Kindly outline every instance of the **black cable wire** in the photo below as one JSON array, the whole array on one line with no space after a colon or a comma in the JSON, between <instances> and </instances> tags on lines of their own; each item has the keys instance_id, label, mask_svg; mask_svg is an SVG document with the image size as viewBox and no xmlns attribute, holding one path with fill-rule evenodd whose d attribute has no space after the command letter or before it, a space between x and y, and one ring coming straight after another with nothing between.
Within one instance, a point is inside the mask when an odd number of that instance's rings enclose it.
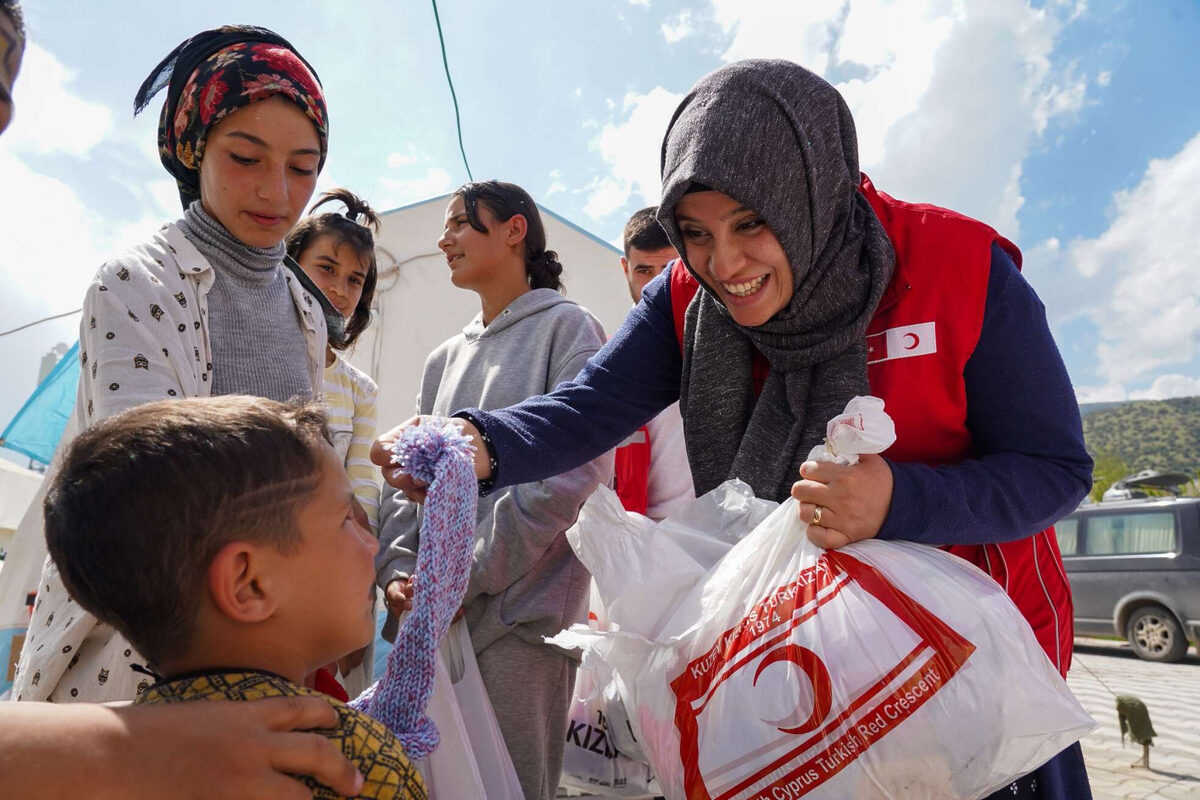
<instances>
[{"instance_id":1,"label":"black cable wire","mask_svg":"<svg viewBox=\"0 0 1200 800\"><path fill-rule=\"evenodd\" d=\"M5 336L42 323L79 313L83 309L76 309L74 310L36 320L4 332L0 332L0 337Z\"/></svg>"},{"instance_id":2,"label":"black cable wire","mask_svg":"<svg viewBox=\"0 0 1200 800\"><path fill-rule=\"evenodd\" d=\"M444 68L451 94L456 118L456 126L460 151L469 180L473 182L473 178L464 148L460 113L456 95L448 64L445 44L437 6L437 0L432 0L433 9Z\"/></svg>"}]
</instances>

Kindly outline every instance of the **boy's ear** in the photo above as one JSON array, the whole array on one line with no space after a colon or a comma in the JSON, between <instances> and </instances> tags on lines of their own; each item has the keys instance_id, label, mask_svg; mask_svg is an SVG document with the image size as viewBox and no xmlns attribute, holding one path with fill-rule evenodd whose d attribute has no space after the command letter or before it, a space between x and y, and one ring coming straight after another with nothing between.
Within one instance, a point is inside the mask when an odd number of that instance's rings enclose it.
<instances>
[{"instance_id":1,"label":"boy's ear","mask_svg":"<svg viewBox=\"0 0 1200 800\"><path fill-rule=\"evenodd\" d=\"M520 243L525 239L528 229L528 222L526 218L523 214L514 214L511 218L504 223L505 227L505 241L507 245L514 246Z\"/></svg>"},{"instance_id":2,"label":"boy's ear","mask_svg":"<svg viewBox=\"0 0 1200 800\"><path fill-rule=\"evenodd\" d=\"M235 541L228 544L217 553L208 567L208 586L211 599L220 612L234 622L251 623L264 621L274 614L279 600L275 595L270 566L277 551L274 546Z\"/></svg>"}]
</instances>

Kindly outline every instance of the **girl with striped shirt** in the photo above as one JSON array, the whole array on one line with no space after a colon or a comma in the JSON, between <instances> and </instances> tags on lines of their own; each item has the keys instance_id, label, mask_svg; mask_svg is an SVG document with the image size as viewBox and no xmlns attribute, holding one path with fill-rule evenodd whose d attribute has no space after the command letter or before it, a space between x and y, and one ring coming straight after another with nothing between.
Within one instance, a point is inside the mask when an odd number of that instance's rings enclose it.
<instances>
[{"instance_id":1,"label":"girl with striped shirt","mask_svg":"<svg viewBox=\"0 0 1200 800\"><path fill-rule=\"evenodd\" d=\"M377 386L373 379L349 363L339 352L350 348L370 323L370 310L377 279L374 233L378 233L379 217L364 200L344 188L323 193L306 218L302 219L286 238L287 252L345 319L345 335L341 342L327 344L324 377L324 397L333 444L344 463L355 495L374 535L378 535L378 515L380 492L377 469L370 463L369 452L375 435ZM353 697L372 682L370 647L345 657L337 665L345 690ZM320 206L337 201L346 207L344 213L314 213Z\"/></svg>"}]
</instances>

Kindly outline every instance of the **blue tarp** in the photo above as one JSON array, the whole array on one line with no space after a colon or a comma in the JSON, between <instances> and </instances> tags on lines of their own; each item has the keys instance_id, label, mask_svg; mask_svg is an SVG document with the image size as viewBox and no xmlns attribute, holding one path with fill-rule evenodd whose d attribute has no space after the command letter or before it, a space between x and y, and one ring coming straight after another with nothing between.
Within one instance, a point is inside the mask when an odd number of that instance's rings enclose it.
<instances>
[{"instance_id":1,"label":"blue tarp","mask_svg":"<svg viewBox=\"0 0 1200 800\"><path fill-rule=\"evenodd\" d=\"M80 366L78 341L63 356L22 407L0 437L0 445L23 454L36 461L48 465L74 409Z\"/></svg>"}]
</instances>

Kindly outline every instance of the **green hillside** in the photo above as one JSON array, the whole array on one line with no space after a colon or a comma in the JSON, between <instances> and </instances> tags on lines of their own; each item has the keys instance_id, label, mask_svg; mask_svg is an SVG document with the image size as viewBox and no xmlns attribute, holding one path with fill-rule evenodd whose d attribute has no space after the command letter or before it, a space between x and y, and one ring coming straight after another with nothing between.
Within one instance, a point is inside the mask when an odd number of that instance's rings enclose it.
<instances>
[{"instance_id":1,"label":"green hillside","mask_svg":"<svg viewBox=\"0 0 1200 800\"><path fill-rule=\"evenodd\" d=\"M1106 402L1082 403L1079 406L1081 415L1085 417L1089 414L1099 411L1126 405L1128 401L1108 401Z\"/></svg>"},{"instance_id":2,"label":"green hillside","mask_svg":"<svg viewBox=\"0 0 1200 800\"><path fill-rule=\"evenodd\" d=\"M1083 424L1087 447L1093 455L1104 454L1121 459L1133 473L1144 469L1180 470L1194 475L1200 467L1200 396L1156 401L1133 401L1114 406L1094 409L1084 415Z\"/></svg>"}]
</instances>

